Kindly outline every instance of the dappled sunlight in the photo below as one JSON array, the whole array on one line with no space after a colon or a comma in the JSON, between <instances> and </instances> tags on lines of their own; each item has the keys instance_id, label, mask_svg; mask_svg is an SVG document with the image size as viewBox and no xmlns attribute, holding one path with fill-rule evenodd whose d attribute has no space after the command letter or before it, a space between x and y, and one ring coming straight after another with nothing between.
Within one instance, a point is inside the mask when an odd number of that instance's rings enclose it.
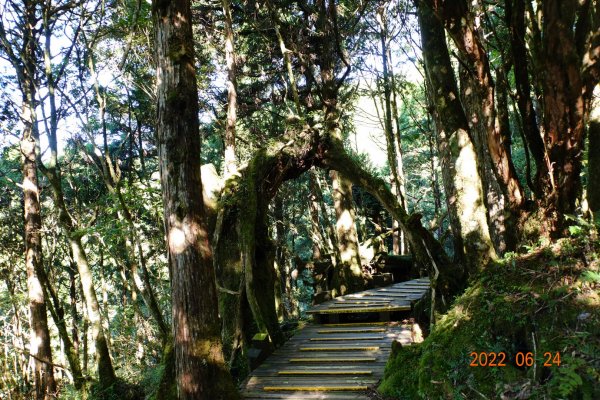
<instances>
[{"instance_id":1,"label":"dappled sunlight","mask_svg":"<svg viewBox=\"0 0 600 400\"><path fill-rule=\"evenodd\" d=\"M176 256L183 253L191 246L197 247L201 254L210 254L211 250L206 246L210 245L206 239L206 234L203 227L196 221L189 218L179 221L175 215L171 215L169 219L170 228L168 235L168 243L171 254Z\"/></svg>"}]
</instances>

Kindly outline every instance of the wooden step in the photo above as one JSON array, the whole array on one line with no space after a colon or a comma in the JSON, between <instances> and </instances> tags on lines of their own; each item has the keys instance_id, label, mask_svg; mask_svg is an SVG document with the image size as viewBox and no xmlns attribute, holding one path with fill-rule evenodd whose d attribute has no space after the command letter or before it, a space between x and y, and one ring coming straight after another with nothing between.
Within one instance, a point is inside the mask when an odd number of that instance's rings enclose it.
<instances>
[{"instance_id":1,"label":"wooden step","mask_svg":"<svg viewBox=\"0 0 600 400\"><path fill-rule=\"evenodd\" d=\"M383 300L375 299L377 300L369 301L357 301L349 300L341 301L341 300L336 303L335 303L331 306L352 305L358 305L379 304L385 304L390 302L392 300Z\"/></svg>"},{"instance_id":2,"label":"wooden step","mask_svg":"<svg viewBox=\"0 0 600 400\"><path fill-rule=\"evenodd\" d=\"M368 370L358 370L354 371L350 370L316 370L313 369L309 370L299 370L279 371L278 375L323 375L372 375L372 371Z\"/></svg>"},{"instance_id":3,"label":"wooden step","mask_svg":"<svg viewBox=\"0 0 600 400\"><path fill-rule=\"evenodd\" d=\"M327 337L311 338L308 340L313 341L354 341L359 340L357 341L366 340L382 340L386 337L382 336L367 336L363 337Z\"/></svg>"},{"instance_id":4,"label":"wooden step","mask_svg":"<svg viewBox=\"0 0 600 400\"><path fill-rule=\"evenodd\" d=\"M263 390L268 391L366 391L368 388L368 386L362 386L354 385L352 386L267 386L263 387Z\"/></svg>"},{"instance_id":5,"label":"wooden step","mask_svg":"<svg viewBox=\"0 0 600 400\"><path fill-rule=\"evenodd\" d=\"M354 323L329 323L323 324L320 326L327 327L344 327L371 326L375 326L390 325L390 322L358 322Z\"/></svg>"},{"instance_id":6,"label":"wooden step","mask_svg":"<svg viewBox=\"0 0 600 400\"><path fill-rule=\"evenodd\" d=\"M379 346L364 346L360 347L303 347L298 350L306 352L321 351L325 352L332 351L375 351L379 350Z\"/></svg>"},{"instance_id":7,"label":"wooden step","mask_svg":"<svg viewBox=\"0 0 600 400\"><path fill-rule=\"evenodd\" d=\"M371 303L363 303L359 304L351 303L339 303L333 304L329 307L334 308L359 308L380 307L384 307L390 304L388 303L390 302L375 302Z\"/></svg>"},{"instance_id":8,"label":"wooden step","mask_svg":"<svg viewBox=\"0 0 600 400\"><path fill-rule=\"evenodd\" d=\"M281 399L290 400L325 400L323 399L332 400L370 400L367 394L363 392L328 392L324 394L316 392L266 392L262 390L243 391L243 399L251 399L268 400L272 399L283 400Z\"/></svg>"},{"instance_id":9,"label":"wooden step","mask_svg":"<svg viewBox=\"0 0 600 400\"><path fill-rule=\"evenodd\" d=\"M307 313L316 314L344 314L355 313L378 312L389 312L410 310L411 308L410 303L406 304L391 304L388 306L379 307L357 308L334 308L314 310L307 311Z\"/></svg>"},{"instance_id":10,"label":"wooden step","mask_svg":"<svg viewBox=\"0 0 600 400\"><path fill-rule=\"evenodd\" d=\"M304 358L293 358L289 359L289 362L297 363L301 362L318 363L335 363L350 362L354 363L359 362L374 362L378 359L375 357L366 357L344 358L314 358L306 357Z\"/></svg>"},{"instance_id":11,"label":"wooden step","mask_svg":"<svg viewBox=\"0 0 600 400\"><path fill-rule=\"evenodd\" d=\"M317 333L320 334L326 334L347 333L377 333L384 332L387 330L384 328L358 328L356 329L332 329L318 330Z\"/></svg>"}]
</instances>

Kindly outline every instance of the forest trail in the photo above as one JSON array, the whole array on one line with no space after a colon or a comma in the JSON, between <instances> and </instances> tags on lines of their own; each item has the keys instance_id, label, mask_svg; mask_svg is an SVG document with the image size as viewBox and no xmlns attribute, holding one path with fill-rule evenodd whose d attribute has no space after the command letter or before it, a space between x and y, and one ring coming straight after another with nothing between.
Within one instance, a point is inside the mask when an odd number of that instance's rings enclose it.
<instances>
[{"instance_id":1,"label":"forest trail","mask_svg":"<svg viewBox=\"0 0 600 400\"><path fill-rule=\"evenodd\" d=\"M375 385L383 376L386 363L391 351L392 341L397 341L404 345L412 344L412 339L410 326L395 322L361 322L357 323L345 323L309 324L267 358L265 362L255 369L243 385L242 394L245 399L345 399L349 400L368 399L367 389ZM309 311L314 314L326 315L330 318L337 309L341 313L379 313L381 317L390 317L390 311L407 310L412 302L422 297L428 289L428 280L415 280L340 297L317 306ZM378 299L380 293L397 293L405 290L410 297L399 299L394 297L382 305ZM350 307L338 308L339 303L356 302L357 309ZM376 305L368 304L371 300L376 301Z\"/></svg>"}]
</instances>

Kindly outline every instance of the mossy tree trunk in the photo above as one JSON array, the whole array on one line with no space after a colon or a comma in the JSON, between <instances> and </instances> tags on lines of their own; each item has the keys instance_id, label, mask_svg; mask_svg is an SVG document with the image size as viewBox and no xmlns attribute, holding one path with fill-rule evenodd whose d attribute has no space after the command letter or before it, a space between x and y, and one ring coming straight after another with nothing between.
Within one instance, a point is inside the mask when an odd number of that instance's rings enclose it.
<instances>
[{"instance_id":1,"label":"mossy tree trunk","mask_svg":"<svg viewBox=\"0 0 600 400\"><path fill-rule=\"evenodd\" d=\"M340 259L340 263L336 265L332 281L332 296L337 296L360 291L365 287L365 283L362 274L361 262L359 253L358 236L356 225L356 214L352 196L352 184L346 179L340 176L337 171L333 170L331 172L334 206L336 216L336 235Z\"/></svg>"},{"instance_id":2,"label":"mossy tree trunk","mask_svg":"<svg viewBox=\"0 0 600 400\"><path fill-rule=\"evenodd\" d=\"M469 89L465 90L465 95L473 98L465 107L468 121L473 127L470 132L470 136L476 147L481 165L479 170L486 173L480 174L485 188L493 190L499 189L498 196L506 197L506 211L517 216L523 206L525 199L523 189L518 179L508 146L496 122L495 86L491 71L490 62L479 31L475 23L475 16L466 0L455 1L425 1L427 7L432 7L437 15L445 25L450 36L469 69L468 81ZM504 223L499 220L497 224Z\"/></svg>"},{"instance_id":3,"label":"mossy tree trunk","mask_svg":"<svg viewBox=\"0 0 600 400\"><path fill-rule=\"evenodd\" d=\"M475 273L485 266L489 260L495 257L495 252L490 238L483 199L482 184L479 175L473 172L478 170L478 159L468 133L469 127L459 99L459 94L448 52L443 26L427 5L420 3L418 10L429 95L433 104L433 111L442 163L443 180L446 191L447 206L454 238L459 243L456 247L458 259L465 265L467 274Z\"/></svg>"},{"instance_id":4,"label":"mossy tree trunk","mask_svg":"<svg viewBox=\"0 0 600 400\"><path fill-rule=\"evenodd\" d=\"M508 209L507 198L502 191L501 184L496 177L493 168L494 163L487 147L487 129L483 118L479 117L483 113L481 105L481 99L478 93L478 83L469 70L459 64L460 94L461 102L467 119L469 136L477 157L477 169L481 182L483 192L482 197L486 211L487 222L490 236L496 250L501 253L507 250L514 250L516 245L516 235L511 235L512 232L508 232L507 222L516 219L517 214L511 215Z\"/></svg>"},{"instance_id":5,"label":"mossy tree trunk","mask_svg":"<svg viewBox=\"0 0 600 400\"><path fill-rule=\"evenodd\" d=\"M574 213L581 194L581 174L586 122L589 114L593 91L600 79L600 61L597 53L600 42L598 14L600 6L590 1L580 2L563 2L556 0L544 1L540 7L543 14L542 29L541 63L538 67L541 72L543 122L544 128L542 132L547 160L537 182L541 189L541 205L545 212L550 236L556 238L565 234L566 221L565 215Z\"/></svg>"},{"instance_id":6,"label":"mossy tree trunk","mask_svg":"<svg viewBox=\"0 0 600 400\"><path fill-rule=\"evenodd\" d=\"M276 247L275 252L275 269L276 273L275 284L275 297L278 320L283 321L286 314L284 299L291 299L290 293L287 292L286 279L287 281L286 264L286 239L284 221L284 205L282 195L280 192L274 199L273 215L275 228L275 243Z\"/></svg>"},{"instance_id":7,"label":"mossy tree trunk","mask_svg":"<svg viewBox=\"0 0 600 400\"><path fill-rule=\"evenodd\" d=\"M223 321L222 328L223 351L227 362L231 368L237 368L241 370L248 368L248 360L245 353L245 341L246 333L244 329L245 324L244 317L244 307L246 303L246 295L244 271L239 245L240 235L238 222L240 217L238 207L224 207L219 211L213 240L214 256L214 263L219 294L219 312Z\"/></svg>"},{"instance_id":8,"label":"mossy tree trunk","mask_svg":"<svg viewBox=\"0 0 600 400\"><path fill-rule=\"evenodd\" d=\"M273 270L273 258L268 256L270 244L260 246L256 243L269 243L268 233L262 215L270 200L274 197L283 181L297 177L314 166L337 171L349 181L361 186L374 195L400 224L401 228L405 231L418 263L432 276L439 271L437 292L447 299L457 292L463 284L461 270L450 261L441 245L435 239L421 224L419 214L409 216L404 208L385 183L364 170L357 162L348 155L341 144L334 139L319 136L319 132L305 126L302 130L289 132L284 138L259 152L246 168L241 168L238 182L228 182L220 203L226 213L228 209L245 208L238 221L243 231L240 248L244 258L247 278L249 268L253 269L250 283L246 282L247 294L254 318L260 317L257 324L274 338L281 333L269 329L279 329L272 322L278 320L272 293L274 282L268 280ZM271 289L271 294L263 295ZM264 295L265 299L257 298Z\"/></svg>"},{"instance_id":9,"label":"mossy tree trunk","mask_svg":"<svg viewBox=\"0 0 600 400\"><path fill-rule=\"evenodd\" d=\"M171 290L175 368L178 396L179 400L216 399L236 399L238 395L223 358L215 274L206 213L202 195L200 155L201 148L198 115L198 102L191 7L190 0L153 1L153 16L155 28L155 46L157 65L157 130L162 192L171 281Z\"/></svg>"}]
</instances>

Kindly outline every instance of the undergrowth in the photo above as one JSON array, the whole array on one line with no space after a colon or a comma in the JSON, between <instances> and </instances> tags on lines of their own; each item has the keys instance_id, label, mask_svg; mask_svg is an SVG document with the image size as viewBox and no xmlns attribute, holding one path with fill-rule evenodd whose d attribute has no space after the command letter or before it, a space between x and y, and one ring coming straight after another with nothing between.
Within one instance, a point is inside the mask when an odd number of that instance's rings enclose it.
<instances>
[{"instance_id":1,"label":"undergrowth","mask_svg":"<svg viewBox=\"0 0 600 400\"><path fill-rule=\"evenodd\" d=\"M486 269L455 302L451 310L439 320L427 339L422 344L396 349L388 362L384 379L378 389L380 393L391 398L410 399L418 398L437 399L526 399L600 399L600 280L597 239L594 232L572 232L574 237L562 240L552 245L529 249L527 254L509 254ZM504 367L470 366L473 359L472 352L478 353L505 352L506 358ZM530 352L533 365L527 367L525 357ZM525 364L518 367L516 357L519 352L524 356L519 361ZM543 366L548 356L551 366Z\"/></svg>"}]
</instances>

